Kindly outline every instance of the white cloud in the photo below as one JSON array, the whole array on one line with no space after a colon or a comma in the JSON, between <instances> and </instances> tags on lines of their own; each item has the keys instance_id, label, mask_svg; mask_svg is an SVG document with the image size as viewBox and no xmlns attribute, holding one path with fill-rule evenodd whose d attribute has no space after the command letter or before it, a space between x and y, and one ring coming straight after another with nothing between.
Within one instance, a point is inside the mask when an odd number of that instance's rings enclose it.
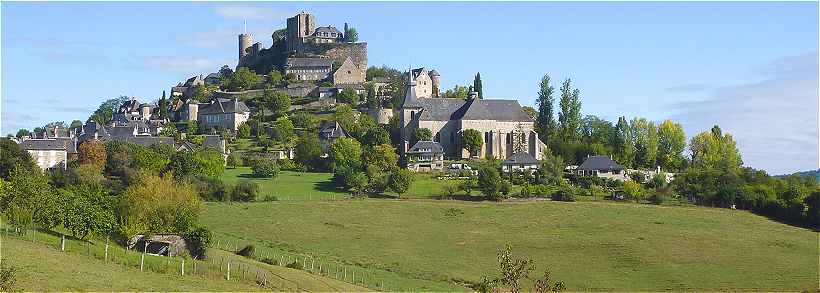
<instances>
[{"instance_id":1,"label":"white cloud","mask_svg":"<svg viewBox=\"0 0 820 293\"><path fill-rule=\"evenodd\" d=\"M672 118L681 122L691 136L709 129L714 123L734 136L743 157L745 165L765 170L773 174L782 174L791 172L818 168L818 138L820 134L818 130L818 60L817 53L804 55L784 57L764 66L767 78L762 81L719 88L715 89L711 98L701 101L679 103L674 107L679 110Z\"/></svg>"},{"instance_id":2,"label":"white cloud","mask_svg":"<svg viewBox=\"0 0 820 293\"><path fill-rule=\"evenodd\" d=\"M285 11L273 11L257 7L249 6L234 6L220 6L215 9L216 14L224 18L242 20L268 20L285 19L292 14Z\"/></svg>"},{"instance_id":3,"label":"white cloud","mask_svg":"<svg viewBox=\"0 0 820 293\"><path fill-rule=\"evenodd\" d=\"M235 60L221 60L197 57L180 57L158 56L146 57L144 60L144 64L148 67L153 69L190 74L212 72L218 70L221 66L235 63Z\"/></svg>"}]
</instances>

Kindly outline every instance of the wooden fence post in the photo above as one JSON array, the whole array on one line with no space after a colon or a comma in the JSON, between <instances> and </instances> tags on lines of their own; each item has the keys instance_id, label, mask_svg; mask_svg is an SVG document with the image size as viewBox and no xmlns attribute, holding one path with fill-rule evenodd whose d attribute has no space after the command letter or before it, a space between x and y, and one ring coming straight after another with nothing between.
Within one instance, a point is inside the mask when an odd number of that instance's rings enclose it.
<instances>
[{"instance_id":1,"label":"wooden fence post","mask_svg":"<svg viewBox=\"0 0 820 293\"><path fill-rule=\"evenodd\" d=\"M230 261L228 261L227 264L227 280L230 280L230 271L231 273L230 265Z\"/></svg>"},{"instance_id":2,"label":"wooden fence post","mask_svg":"<svg viewBox=\"0 0 820 293\"><path fill-rule=\"evenodd\" d=\"M63 233L61 236L60 249L61 251L65 251L65 236Z\"/></svg>"},{"instance_id":3,"label":"wooden fence post","mask_svg":"<svg viewBox=\"0 0 820 293\"><path fill-rule=\"evenodd\" d=\"M184 272L185 266L185 260L183 257L181 265L181 275L184 276L185 274L185 270Z\"/></svg>"},{"instance_id":4,"label":"wooden fence post","mask_svg":"<svg viewBox=\"0 0 820 293\"><path fill-rule=\"evenodd\" d=\"M145 244L143 253L141 254L140 263L140 270L142 271L144 266L144 262L145 254L147 250L147 241L145 241Z\"/></svg>"},{"instance_id":5,"label":"wooden fence post","mask_svg":"<svg viewBox=\"0 0 820 293\"><path fill-rule=\"evenodd\" d=\"M107 237L106 240L105 248L105 252L104 261L106 261L106 263L108 258L109 244L109 237Z\"/></svg>"}]
</instances>

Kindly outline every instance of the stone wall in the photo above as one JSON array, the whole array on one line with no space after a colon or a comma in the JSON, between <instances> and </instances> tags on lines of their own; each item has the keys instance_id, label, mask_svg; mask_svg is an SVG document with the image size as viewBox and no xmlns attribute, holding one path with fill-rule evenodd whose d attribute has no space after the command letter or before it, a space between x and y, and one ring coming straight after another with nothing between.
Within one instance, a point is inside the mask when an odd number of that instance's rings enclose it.
<instances>
[{"instance_id":1,"label":"stone wall","mask_svg":"<svg viewBox=\"0 0 820 293\"><path fill-rule=\"evenodd\" d=\"M299 51L301 53L327 56L333 60L334 64L341 64L349 57L359 68L366 69L368 65L367 54L367 43L364 42L360 43L329 43L323 44L303 43Z\"/></svg>"}]
</instances>

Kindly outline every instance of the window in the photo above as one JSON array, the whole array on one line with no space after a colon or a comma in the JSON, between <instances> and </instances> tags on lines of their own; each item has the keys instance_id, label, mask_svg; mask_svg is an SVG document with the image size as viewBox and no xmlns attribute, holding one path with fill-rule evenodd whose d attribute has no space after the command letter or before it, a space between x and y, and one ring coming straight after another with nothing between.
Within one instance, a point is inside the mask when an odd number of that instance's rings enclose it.
<instances>
[{"instance_id":1,"label":"window","mask_svg":"<svg viewBox=\"0 0 820 293\"><path fill-rule=\"evenodd\" d=\"M509 144L511 143L511 135L512 134L508 133L506 135L506 143Z\"/></svg>"},{"instance_id":2,"label":"window","mask_svg":"<svg viewBox=\"0 0 820 293\"><path fill-rule=\"evenodd\" d=\"M416 112L412 111L410 113L410 118L411 120L414 119L415 113Z\"/></svg>"}]
</instances>

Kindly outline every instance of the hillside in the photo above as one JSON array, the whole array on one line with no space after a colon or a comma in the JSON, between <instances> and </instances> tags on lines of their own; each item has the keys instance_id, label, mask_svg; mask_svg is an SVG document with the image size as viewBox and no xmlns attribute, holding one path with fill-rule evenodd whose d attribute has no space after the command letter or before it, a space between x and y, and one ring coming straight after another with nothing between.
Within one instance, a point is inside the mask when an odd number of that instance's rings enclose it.
<instances>
[{"instance_id":1,"label":"hillside","mask_svg":"<svg viewBox=\"0 0 820 293\"><path fill-rule=\"evenodd\" d=\"M230 281L222 279L218 271L207 277L201 275L190 276L191 271L190 263L185 277L172 273L159 273L151 271L141 271L135 267L113 262L105 262L98 258L101 252L97 246L91 249L98 257L84 255L77 244L68 245L66 249L77 249L73 252L60 252L52 246L54 238L41 234L38 238L39 244L9 236L2 237L3 265L12 265L17 267L15 288L25 291L266 291L270 290L254 285L251 280L239 280L237 275ZM234 262L269 272L269 286L275 290L293 291L297 290L320 291L362 291L366 289L354 285L306 273L302 271L269 265L248 260L242 257L221 250L211 249L209 253L213 259L230 259ZM160 257L149 257L146 263L157 265L165 261ZM138 257L135 253L131 264L135 264ZM49 245L43 244L45 240Z\"/></svg>"},{"instance_id":2,"label":"hillside","mask_svg":"<svg viewBox=\"0 0 820 293\"><path fill-rule=\"evenodd\" d=\"M539 271L549 266L554 277L565 282L569 291L594 290L637 291L692 290L801 290L817 286L818 233L778 223L745 211L692 207L669 207L623 203L580 202L572 203L553 202L495 203L410 200L367 200L323 202L312 201L239 204L209 203L202 220L220 239L236 239L238 243L255 243L260 247L274 247L273 251L318 255L322 259L361 269L382 282L388 290L466 290L459 281L479 281L482 275L496 272L496 252L507 243L513 244L515 255L523 255L535 260Z\"/></svg>"}]
</instances>

